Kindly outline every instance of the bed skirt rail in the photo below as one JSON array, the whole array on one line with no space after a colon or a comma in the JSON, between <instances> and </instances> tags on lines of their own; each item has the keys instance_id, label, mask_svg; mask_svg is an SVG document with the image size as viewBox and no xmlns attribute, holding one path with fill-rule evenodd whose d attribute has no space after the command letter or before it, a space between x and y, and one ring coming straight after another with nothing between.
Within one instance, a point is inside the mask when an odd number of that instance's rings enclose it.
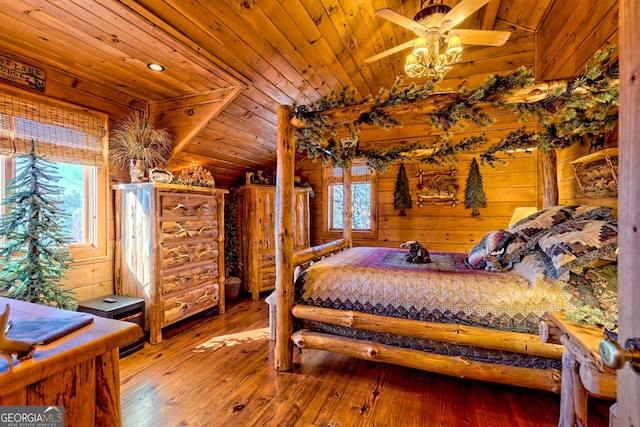
<instances>
[{"instance_id":1,"label":"bed skirt rail","mask_svg":"<svg viewBox=\"0 0 640 427\"><path fill-rule=\"evenodd\" d=\"M343 238L338 240L307 248L294 252L293 261L293 266L300 266L340 251L349 247L349 242Z\"/></svg>"},{"instance_id":2,"label":"bed skirt rail","mask_svg":"<svg viewBox=\"0 0 640 427\"><path fill-rule=\"evenodd\" d=\"M293 316L300 319L314 321L358 329L450 343L513 352L560 360L565 346L543 342L538 335L481 328L456 324L446 324L390 317L368 314L350 310L342 310L298 304L293 307L292 312Z\"/></svg>"},{"instance_id":3,"label":"bed skirt rail","mask_svg":"<svg viewBox=\"0 0 640 427\"><path fill-rule=\"evenodd\" d=\"M433 354L421 351L333 335L321 333L304 329L295 332L292 336L292 342L300 348L323 350L338 353L365 360L384 362L435 373L465 378L519 386L560 393L561 383L561 372L556 369L538 369L504 365L473 361L461 356L450 356Z\"/></svg>"}]
</instances>

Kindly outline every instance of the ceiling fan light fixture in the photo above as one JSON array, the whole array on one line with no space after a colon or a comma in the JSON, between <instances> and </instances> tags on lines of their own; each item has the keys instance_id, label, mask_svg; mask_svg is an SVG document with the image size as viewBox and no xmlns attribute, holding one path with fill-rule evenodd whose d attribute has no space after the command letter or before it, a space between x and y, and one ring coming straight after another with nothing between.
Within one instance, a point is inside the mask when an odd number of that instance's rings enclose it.
<instances>
[{"instance_id":1,"label":"ceiling fan light fixture","mask_svg":"<svg viewBox=\"0 0 640 427\"><path fill-rule=\"evenodd\" d=\"M413 51L413 55L414 57L418 57L426 55L428 50L428 46L425 37L418 37L415 42L415 43Z\"/></svg>"},{"instance_id":2,"label":"ceiling fan light fixture","mask_svg":"<svg viewBox=\"0 0 640 427\"><path fill-rule=\"evenodd\" d=\"M453 32L446 36L437 28L431 28L422 36L417 38L412 53L407 56L405 64L405 72L410 78L430 77L438 79L444 78L445 74L451 70L453 65L460 61L463 49L461 45L459 36Z\"/></svg>"},{"instance_id":3,"label":"ceiling fan light fixture","mask_svg":"<svg viewBox=\"0 0 640 427\"><path fill-rule=\"evenodd\" d=\"M407 57L405 62L404 71L409 77L416 78L424 75L426 68L417 61L413 53L410 53Z\"/></svg>"},{"instance_id":4,"label":"ceiling fan light fixture","mask_svg":"<svg viewBox=\"0 0 640 427\"><path fill-rule=\"evenodd\" d=\"M455 33L449 33L447 40L447 45L446 54L452 56L461 55L463 50L461 44L459 35Z\"/></svg>"}]
</instances>

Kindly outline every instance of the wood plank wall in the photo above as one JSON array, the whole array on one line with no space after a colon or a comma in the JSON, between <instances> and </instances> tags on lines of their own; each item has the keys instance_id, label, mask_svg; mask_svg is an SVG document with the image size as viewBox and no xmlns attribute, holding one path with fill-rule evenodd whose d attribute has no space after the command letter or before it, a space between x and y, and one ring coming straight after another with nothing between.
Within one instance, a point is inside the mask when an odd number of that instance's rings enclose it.
<instances>
[{"instance_id":1,"label":"wood plank wall","mask_svg":"<svg viewBox=\"0 0 640 427\"><path fill-rule=\"evenodd\" d=\"M109 115L110 128L130 111L130 107L144 108L144 103L123 93L106 90L104 86L97 85L77 78L59 70L39 65L37 59L30 59L16 56L9 52L1 51L1 55L20 61L33 63L46 72L46 82L44 95L52 99L59 100L105 113ZM72 267L62 285L75 291L75 297L79 300L86 300L114 293L114 249L115 239L113 207L114 203L112 185L128 179L128 173L115 169L111 169L108 181L109 188L108 192L107 227L107 242L106 255L74 260Z\"/></svg>"},{"instance_id":2,"label":"wood plank wall","mask_svg":"<svg viewBox=\"0 0 640 427\"><path fill-rule=\"evenodd\" d=\"M531 154L517 153L515 158L508 160L508 164L491 166L481 164L480 169L483 179L483 186L488 202L487 209L480 209L480 216L471 217L471 210L464 207L464 190L470 164L473 154L458 155L459 162L453 165L458 171L456 181L458 187L457 194L458 202L455 206L423 204L420 208L417 203L416 188L419 180L415 175L418 169L431 169L428 165L417 163L404 163L409 180L413 204L412 209L406 210L407 216L402 217L393 207L393 197L399 164L395 164L392 168L378 176L377 210L378 224L377 238L371 239L360 239L354 234L354 246L381 246L396 247L408 240L418 240L430 250L465 252L472 248L488 231L507 227L515 208L521 206L541 206L540 178L537 173L538 156L535 152ZM311 200L311 232L313 245L333 240L324 233L321 212L327 201L323 200L322 187L322 164L305 160L298 170L303 182L309 182L316 194ZM448 169L449 165L445 165L442 169Z\"/></svg>"},{"instance_id":3,"label":"wood plank wall","mask_svg":"<svg viewBox=\"0 0 640 427\"><path fill-rule=\"evenodd\" d=\"M542 209L542 170L540 153L526 154L518 153L516 158L508 160L508 165L480 166L488 207L480 210L480 217L471 217L470 210L464 209L464 189L472 154L461 155L455 166L458 170L458 206L425 206L421 208L415 206L402 218L393 208L393 193L399 165L395 165L388 171L378 177L378 229L377 238L370 240L354 238L354 245L378 245L395 247L407 240L417 239L431 250L468 251L489 231L507 227L513 212L518 206L534 206ZM590 8L562 8L546 17L535 38L535 49L522 53L521 65L532 64L538 80L560 79L579 74L597 50L618 42L617 18L617 0L605 0L597 4L597 12ZM576 146L566 150L558 150L559 204L581 203L603 205L617 209L617 198L589 199L580 191L570 162L589 152L588 146ZM323 232L322 210L328 201L322 199L322 165L307 160L298 165L297 174L315 190L315 196L311 201L311 225L313 245L333 240ZM402 141L427 140L438 137L426 123L413 124L387 132L363 130L361 140L384 146ZM523 125L512 117L499 116L499 125L487 130L487 135L493 143L509 131ZM418 165L406 164L414 204L417 179L413 176ZM483 77L479 75L464 78L467 85L480 84ZM471 127L456 135L455 140L481 130ZM607 147L617 146L617 133L607 139ZM552 28L567 28L566 34L560 34ZM458 83L454 76L449 87L456 87ZM537 124L529 122L525 125L530 129ZM503 64L500 69L509 70L508 64ZM575 25L565 26L566 22L573 22Z\"/></svg>"}]
</instances>

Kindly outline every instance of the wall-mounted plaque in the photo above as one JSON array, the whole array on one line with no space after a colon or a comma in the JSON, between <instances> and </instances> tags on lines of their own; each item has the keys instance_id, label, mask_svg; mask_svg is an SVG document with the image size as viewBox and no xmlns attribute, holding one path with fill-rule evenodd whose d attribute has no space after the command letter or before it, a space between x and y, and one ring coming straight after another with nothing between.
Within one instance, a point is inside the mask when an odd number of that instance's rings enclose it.
<instances>
[{"instance_id":1,"label":"wall-mounted plaque","mask_svg":"<svg viewBox=\"0 0 640 427\"><path fill-rule=\"evenodd\" d=\"M7 82L20 87L25 87L43 92L45 89L45 74L44 70L14 60L0 55L0 80Z\"/></svg>"}]
</instances>

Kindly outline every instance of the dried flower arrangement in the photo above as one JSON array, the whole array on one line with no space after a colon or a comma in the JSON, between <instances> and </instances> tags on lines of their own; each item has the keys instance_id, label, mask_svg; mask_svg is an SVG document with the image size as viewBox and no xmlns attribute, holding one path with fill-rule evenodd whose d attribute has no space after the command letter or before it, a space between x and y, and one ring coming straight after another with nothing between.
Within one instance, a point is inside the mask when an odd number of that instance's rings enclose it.
<instances>
[{"instance_id":1,"label":"dried flower arrangement","mask_svg":"<svg viewBox=\"0 0 640 427\"><path fill-rule=\"evenodd\" d=\"M146 170L160 166L166 166L167 158L171 151L173 144L172 135L165 129L158 129L151 121L147 112L136 110L114 127L109 140L110 148L109 154L112 161L122 167L130 167L136 162Z\"/></svg>"}]
</instances>

